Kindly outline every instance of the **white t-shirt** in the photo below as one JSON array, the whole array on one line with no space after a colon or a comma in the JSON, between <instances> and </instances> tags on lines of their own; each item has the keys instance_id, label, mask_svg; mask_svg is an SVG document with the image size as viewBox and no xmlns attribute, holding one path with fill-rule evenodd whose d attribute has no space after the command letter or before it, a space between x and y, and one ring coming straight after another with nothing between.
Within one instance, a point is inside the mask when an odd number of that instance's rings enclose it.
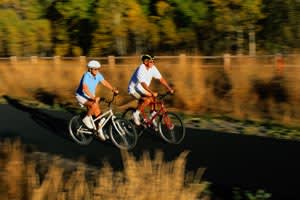
<instances>
[{"instance_id":1,"label":"white t-shirt","mask_svg":"<svg viewBox=\"0 0 300 200\"><path fill-rule=\"evenodd\" d=\"M141 64L136 70L132 76L130 82L129 81L128 92L131 94L135 92L138 92L147 93L141 84L143 82L148 86L150 86L152 79L153 78L157 79L161 79L162 76L161 75L157 68L153 65L152 67L147 69L145 65L143 64Z\"/></svg>"}]
</instances>

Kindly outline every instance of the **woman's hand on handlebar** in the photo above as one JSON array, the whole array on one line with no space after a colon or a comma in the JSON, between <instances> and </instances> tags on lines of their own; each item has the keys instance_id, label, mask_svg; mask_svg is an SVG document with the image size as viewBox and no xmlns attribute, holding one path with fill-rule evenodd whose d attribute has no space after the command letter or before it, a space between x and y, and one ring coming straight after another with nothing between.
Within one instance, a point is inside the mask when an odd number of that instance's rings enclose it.
<instances>
[{"instance_id":1,"label":"woman's hand on handlebar","mask_svg":"<svg viewBox=\"0 0 300 200\"><path fill-rule=\"evenodd\" d=\"M112 92L116 95L119 94L119 90L117 88L113 88Z\"/></svg>"},{"instance_id":2,"label":"woman's hand on handlebar","mask_svg":"<svg viewBox=\"0 0 300 200\"><path fill-rule=\"evenodd\" d=\"M101 97L94 97L92 98L91 99L91 100L97 103L99 102L100 98Z\"/></svg>"}]
</instances>

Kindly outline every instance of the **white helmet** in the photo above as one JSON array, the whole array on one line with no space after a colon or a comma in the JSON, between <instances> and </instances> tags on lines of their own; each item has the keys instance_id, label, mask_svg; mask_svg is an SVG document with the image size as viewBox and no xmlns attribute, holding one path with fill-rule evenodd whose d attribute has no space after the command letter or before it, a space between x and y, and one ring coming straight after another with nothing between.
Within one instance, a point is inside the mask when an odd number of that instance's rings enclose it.
<instances>
[{"instance_id":1,"label":"white helmet","mask_svg":"<svg viewBox=\"0 0 300 200\"><path fill-rule=\"evenodd\" d=\"M89 61L87 65L89 69L90 68L100 68L101 66L101 65L98 61L94 60L90 60L92 61Z\"/></svg>"}]
</instances>

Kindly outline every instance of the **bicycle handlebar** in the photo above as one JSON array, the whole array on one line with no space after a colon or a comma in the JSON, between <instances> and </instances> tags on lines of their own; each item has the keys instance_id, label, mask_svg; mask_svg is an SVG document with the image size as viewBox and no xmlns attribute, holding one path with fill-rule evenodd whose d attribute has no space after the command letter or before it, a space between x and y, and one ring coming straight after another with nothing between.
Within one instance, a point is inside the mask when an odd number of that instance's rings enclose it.
<instances>
[{"instance_id":1,"label":"bicycle handlebar","mask_svg":"<svg viewBox=\"0 0 300 200\"><path fill-rule=\"evenodd\" d=\"M166 97L170 95L174 95L174 93L172 93L168 91L169 92L161 93L163 94L158 94L156 98L160 99L164 99Z\"/></svg>"},{"instance_id":2,"label":"bicycle handlebar","mask_svg":"<svg viewBox=\"0 0 300 200\"><path fill-rule=\"evenodd\" d=\"M104 102L108 104L110 106L113 101L114 101L116 95L117 97L118 93L113 92L113 94L111 100L107 100L105 97L101 97L99 101L100 102Z\"/></svg>"}]
</instances>

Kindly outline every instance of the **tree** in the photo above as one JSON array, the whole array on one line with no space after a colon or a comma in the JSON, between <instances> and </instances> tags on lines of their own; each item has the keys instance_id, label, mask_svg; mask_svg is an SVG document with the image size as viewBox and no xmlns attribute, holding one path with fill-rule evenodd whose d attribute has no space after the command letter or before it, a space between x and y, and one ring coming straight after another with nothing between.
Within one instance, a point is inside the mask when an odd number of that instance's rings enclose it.
<instances>
[{"instance_id":1,"label":"tree","mask_svg":"<svg viewBox=\"0 0 300 200\"><path fill-rule=\"evenodd\" d=\"M286 51L290 51L295 48L300 48L300 21L299 23L300 15L300 2L293 0L287 0L267 1L265 0L263 11L267 17L259 21L259 24L263 27L259 33L260 42L260 46L270 52L274 53Z\"/></svg>"},{"instance_id":2,"label":"tree","mask_svg":"<svg viewBox=\"0 0 300 200\"><path fill-rule=\"evenodd\" d=\"M54 45L53 47L55 55L68 56L76 56L81 55L87 53L90 47L91 43L91 37L93 30L93 24L92 19L94 12L93 6L94 0L67 0L65 1L53 1L47 10L48 10L47 18L51 20L52 25L51 25L53 33L52 38Z\"/></svg>"},{"instance_id":3,"label":"tree","mask_svg":"<svg viewBox=\"0 0 300 200\"><path fill-rule=\"evenodd\" d=\"M110 54L114 53L118 55L124 55L130 53L139 53L145 49L143 49L144 45L147 45L148 41L155 41L152 36L155 35L156 30L154 26L148 20L142 7L138 4L136 0L129 0L125 1L117 0L109 1L111 0L103 0L99 2L97 10L97 29L93 35L93 47L91 51L91 55L104 54Z\"/></svg>"},{"instance_id":4,"label":"tree","mask_svg":"<svg viewBox=\"0 0 300 200\"><path fill-rule=\"evenodd\" d=\"M17 0L7 0L0 3L0 29L1 41L0 43L2 47L0 52L2 56L13 56L11 55L22 56L35 55L42 54L49 51L50 45L50 29L48 20L39 19L42 15L42 11L40 5L36 0L19 1ZM41 36L40 31L43 30L43 35Z\"/></svg>"},{"instance_id":5,"label":"tree","mask_svg":"<svg viewBox=\"0 0 300 200\"><path fill-rule=\"evenodd\" d=\"M256 26L257 21L263 18L264 16L262 12L262 0L230 0L226 1L218 0L211 0L213 7L213 22L217 31L225 33L225 41L224 46L225 50L230 52L232 47L236 45L236 38L237 32L252 31L256 31L259 27Z\"/></svg>"},{"instance_id":6,"label":"tree","mask_svg":"<svg viewBox=\"0 0 300 200\"><path fill-rule=\"evenodd\" d=\"M183 49L198 49L202 45L200 40L201 36L206 30L204 29L205 25L205 22L208 18L208 6L205 1L189 0L184 1L178 0L170 0L170 2L174 8L174 20L176 24L180 42L179 46Z\"/></svg>"}]
</instances>

